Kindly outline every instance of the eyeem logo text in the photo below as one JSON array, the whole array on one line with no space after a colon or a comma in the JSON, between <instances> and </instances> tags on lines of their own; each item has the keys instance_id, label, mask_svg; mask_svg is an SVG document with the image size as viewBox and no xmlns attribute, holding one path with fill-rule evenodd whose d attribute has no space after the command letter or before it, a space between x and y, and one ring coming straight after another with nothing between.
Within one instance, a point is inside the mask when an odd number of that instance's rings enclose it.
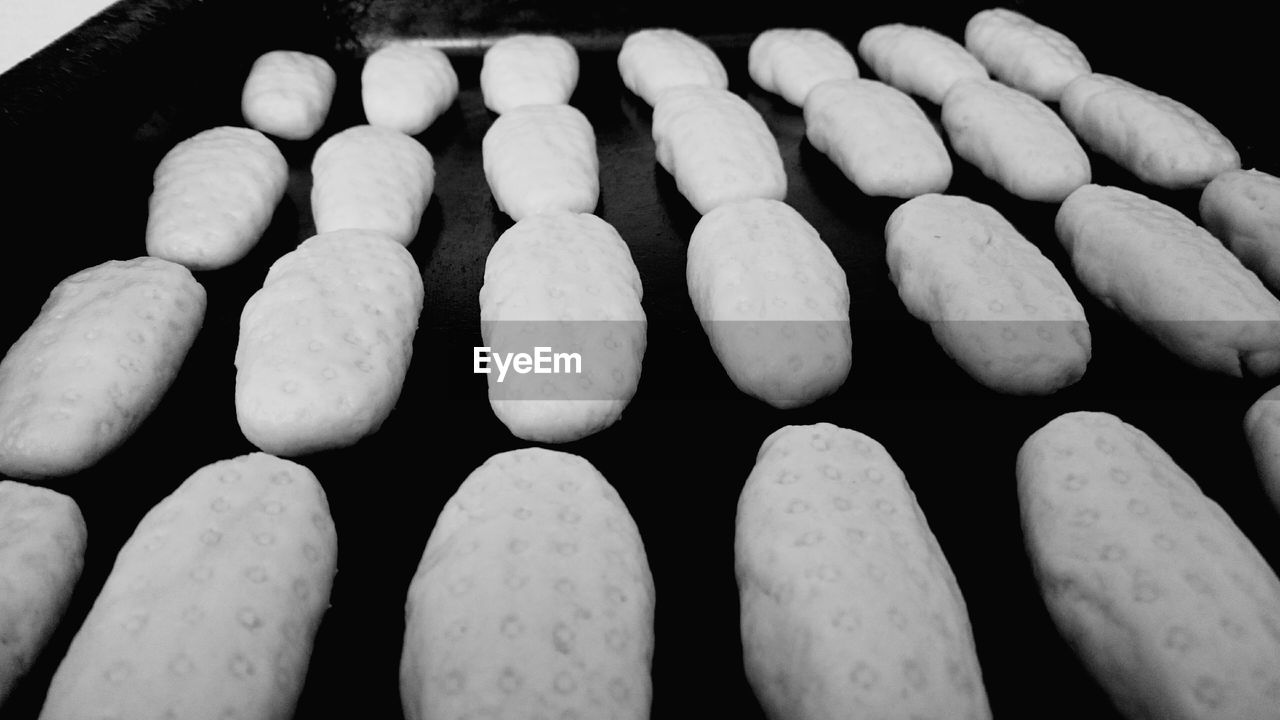
<instances>
[{"instance_id":1,"label":"eyeem logo text","mask_svg":"<svg viewBox=\"0 0 1280 720\"><path fill-rule=\"evenodd\" d=\"M532 355L528 353L507 353L493 352L489 346L474 347L473 372L477 374L490 374L496 369L498 374L497 382L503 382L509 370L513 370L518 374L582 374L582 359L579 353L553 352L551 347L536 346Z\"/></svg>"}]
</instances>

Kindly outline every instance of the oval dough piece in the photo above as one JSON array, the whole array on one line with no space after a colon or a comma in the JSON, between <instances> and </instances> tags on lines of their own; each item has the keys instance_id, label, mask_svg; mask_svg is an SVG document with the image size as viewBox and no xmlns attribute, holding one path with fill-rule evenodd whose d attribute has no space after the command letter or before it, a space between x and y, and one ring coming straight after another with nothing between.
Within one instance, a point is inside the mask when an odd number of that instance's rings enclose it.
<instances>
[{"instance_id":1,"label":"oval dough piece","mask_svg":"<svg viewBox=\"0 0 1280 720\"><path fill-rule=\"evenodd\" d=\"M1073 191L1091 180L1091 167L1086 153L1062 119L1046 105L1030 95L995 81L971 79L957 82L943 99L941 119L954 151L1015 196L1029 200L1059 203Z\"/></svg>"},{"instance_id":2,"label":"oval dough piece","mask_svg":"<svg viewBox=\"0 0 1280 720\"><path fill-rule=\"evenodd\" d=\"M1076 78L1064 89L1059 108L1062 116L1081 141L1091 149L1108 157L1146 183L1170 189L1202 188L1219 173L1240 167L1240 157L1232 143L1204 117L1182 103L1112 76L1094 73Z\"/></svg>"},{"instance_id":3,"label":"oval dough piece","mask_svg":"<svg viewBox=\"0 0 1280 720\"><path fill-rule=\"evenodd\" d=\"M480 85L485 106L494 112L501 114L525 105L564 104L568 102L576 87L579 75L579 60L573 45L562 38L552 35L518 34L499 39L485 53L480 74Z\"/></svg>"},{"instance_id":4,"label":"oval dough piece","mask_svg":"<svg viewBox=\"0 0 1280 720\"><path fill-rule=\"evenodd\" d=\"M1258 278L1208 232L1171 207L1123 188L1087 185L1071 194L1059 209L1055 222L1055 232L1070 256L1076 276L1091 293L1157 339L1164 347L1194 366L1239 377L1250 375L1264 377L1280 372L1280 301L1269 293Z\"/></svg>"},{"instance_id":5,"label":"oval dough piece","mask_svg":"<svg viewBox=\"0 0 1280 720\"><path fill-rule=\"evenodd\" d=\"M422 42L402 40L388 43L370 54L363 66L361 76L361 95L363 107L368 124L384 127L410 135L417 135L425 130L455 102L459 88L458 78L447 55L440 50Z\"/></svg>"},{"instance_id":6,"label":"oval dough piece","mask_svg":"<svg viewBox=\"0 0 1280 720\"><path fill-rule=\"evenodd\" d=\"M346 129L328 138L315 153L311 166L313 179L311 202L317 234L349 229L377 231L406 246L415 238L434 189L434 161L428 150L415 139L398 131L370 125L361 125Z\"/></svg>"},{"instance_id":7,"label":"oval dough piece","mask_svg":"<svg viewBox=\"0 0 1280 720\"><path fill-rule=\"evenodd\" d=\"M972 16L965 26L965 46L988 70L994 77L1043 101L1054 102L1059 100L1066 85L1077 77L1091 72L1090 64L1078 46L1062 33L1037 22L1018 12L1004 8L993 8L980 11Z\"/></svg>"},{"instance_id":8,"label":"oval dough piece","mask_svg":"<svg viewBox=\"0 0 1280 720\"><path fill-rule=\"evenodd\" d=\"M1234 253L1246 267L1258 274L1273 292L1280 292L1280 178L1257 170L1229 170L1215 177L1202 192L1199 203L1200 221Z\"/></svg>"},{"instance_id":9,"label":"oval dough piece","mask_svg":"<svg viewBox=\"0 0 1280 720\"><path fill-rule=\"evenodd\" d=\"M1014 394L1046 395L1076 382L1083 376L1091 354L1091 339L1083 308L1056 267L994 208L960 196L924 195L904 203L890 216L885 229L887 261L891 277L907 309L920 320L929 323L939 345L974 379L993 390Z\"/></svg>"},{"instance_id":10,"label":"oval dough piece","mask_svg":"<svg viewBox=\"0 0 1280 720\"><path fill-rule=\"evenodd\" d=\"M482 141L482 156L486 180L499 209L517 221L536 213L558 211L585 213L595 210L599 197L599 167L594 130L585 115L570 105L526 105L505 112L493 122Z\"/></svg>"},{"instance_id":11,"label":"oval dough piece","mask_svg":"<svg viewBox=\"0 0 1280 720\"><path fill-rule=\"evenodd\" d=\"M424 285L415 260L404 247L373 231L344 230L313 236L271 265L262 288L249 299L241 313L239 339L235 354L236 377L235 400L238 424L250 443L269 453L291 456L348 446L379 429L398 399L412 355L413 341L424 300Z\"/></svg>"},{"instance_id":12,"label":"oval dough piece","mask_svg":"<svg viewBox=\"0 0 1280 720\"><path fill-rule=\"evenodd\" d=\"M806 137L815 148L826 155L859 190L866 195L908 198L927 193L944 191L950 183L953 169L948 151L937 131L916 102L900 90L874 80L857 79L825 81L811 90L804 104Z\"/></svg>"},{"instance_id":13,"label":"oval dough piece","mask_svg":"<svg viewBox=\"0 0 1280 720\"><path fill-rule=\"evenodd\" d=\"M650 671L654 646L654 587L641 537L621 497L592 465L578 456L531 447L495 455L468 476L439 514L408 592L400 677L401 697L406 720L442 720L461 717L564 717L648 720L652 693Z\"/></svg>"},{"instance_id":14,"label":"oval dough piece","mask_svg":"<svg viewBox=\"0 0 1280 720\"><path fill-rule=\"evenodd\" d=\"M714 51L696 38L673 28L647 28L633 32L625 38L618 55L617 64L624 85L651 106L655 106L660 95L667 89L684 85L694 85L726 90L728 86L727 72Z\"/></svg>"},{"instance_id":15,"label":"oval dough piece","mask_svg":"<svg viewBox=\"0 0 1280 720\"><path fill-rule=\"evenodd\" d=\"M267 134L289 140L307 140L316 134L324 124L331 106L336 84L336 73L323 58L303 52L279 50L264 53L253 63L242 90L241 103L242 115L248 125Z\"/></svg>"},{"instance_id":16,"label":"oval dough piece","mask_svg":"<svg viewBox=\"0 0 1280 720\"><path fill-rule=\"evenodd\" d=\"M185 267L159 258L145 257L122 261L112 260L71 275L55 287L34 321L0 361L0 473L19 479L64 477L87 469L125 442L156 407L173 382L203 323L207 301L205 290Z\"/></svg>"},{"instance_id":17,"label":"oval dough piece","mask_svg":"<svg viewBox=\"0 0 1280 720\"><path fill-rule=\"evenodd\" d=\"M292 717L310 662L313 640L328 604L336 568L337 540L325 493L310 471L298 464L258 453L213 463L198 470L146 514L118 554L109 576L51 681L40 720L79 720L83 718L162 718L268 720Z\"/></svg>"},{"instance_id":18,"label":"oval dough piece","mask_svg":"<svg viewBox=\"0 0 1280 720\"><path fill-rule=\"evenodd\" d=\"M1245 436L1251 449L1255 464L1264 489L1280 511L1280 387L1270 389L1255 401L1246 412L1244 423Z\"/></svg>"},{"instance_id":19,"label":"oval dough piece","mask_svg":"<svg viewBox=\"0 0 1280 720\"><path fill-rule=\"evenodd\" d=\"M80 509L72 498L52 490L3 479L0 483L0 707L38 658L62 619L82 570L87 539L87 529Z\"/></svg>"},{"instance_id":20,"label":"oval dough piece","mask_svg":"<svg viewBox=\"0 0 1280 720\"><path fill-rule=\"evenodd\" d=\"M1280 693L1280 580L1232 520L1148 435L1107 413L1073 412L1056 418L1028 438L1017 457L1017 482L1023 529L1029 556L1050 615L1063 636L1126 717L1181 720L1274 718Z\"/></svg>"},{"instance_id":21,"label":"oval dough piece","mask_svg":"<svg viewBox=\"0 0 1280 720\"><path fill-rule=\"evenodd\" d=\"M850 716L902 720L925 717L977 720L991 717L966 606L956 579L901 470L883 446L865 434L826 424L784 427L765 439L737 505L735 556L740 597L742 642L746 675L768 718L779 720L823 720Z\"/></svg>"},{"instance_id":22,"label":"oval dough piece","mask_svg":"<svg viewBox=\"0 0 1280 720\"><path fill-rule=\"evenodd\" d=\"M793 208L776 200L752 200L724 205L704 216L694 230L688 246L686 276L691 300L714 352L731 380L740 390L775 407L787 409L804 406L836 391L846 380L851 364L851 335L849 321L849 293L844 272L815 229Z\"/></svg>"},{"instance_id":23,"label":"oval dough piece","mask_svg":"<svg viewBox=\"0 0 1280 720\"><path fill-rule=\"evenodd\" d=\"M149 255L176 262L194 270L211 270L228 266L242 259L260 239L284 194L288 179L288 164L277 146L260 132L247 128L222 126L203 131L175 145L163 158L154 172L146 233L146 248Z\"/></svg>"},{"instance_id":24,"label":"oval dough piece","mask_svg":"<svg viewBox=\"0 0 1280 720\"><path fill-rule=\"evenodd\" d=\"M894 23L875 27L866 31L859 40L858 53L865 64L870 67L879 79L909 94L922 97L939 106L951 86L959 80L969 78L988 78L987 72L983 65L958 42L930 28Z\"/></svg>"},{"instance_id":25,"label":"oval dough piece","mask_svg":"<svg viewBox=\"0 0 1280 720\"><path fill-rule=\"evenodd\" d=\"M811 28L773 28L760 33L753 41L748 50L748 72L753 81L766 91L780 95L793 106L803 106L811 89L824 81L856 79L859 75L856 63L851 53L838 41L822 30Z\"/></svg>"},{"instance_id":26,"label":"oval dough piece","mask_svg":"<svg viewBox=\"0 0 1280 720\"><path fill-rule=\"evenodd\" d=\"M727 90L690 85L675 88L663 93L652 114L652 131L658 163L672 175L679 191L701 215L720 205L751 198L785 199L787 179L777 142L761 115L742 98Z\"/></svg>"},{"instance_id":27,"label":"oval dough piece","mask_svg":"<svg viewBox=\"0 0 1280 720\"><path fill-rule=\"evenodd\" d=\"M557 212L528 216L503 233L488 254L480 297L482 339L495 356L522 353L533 356L539 346L551 353L577 354L580 362L546 366L551 372L502 371L489 362L488 395L494 414L516 437L537 442L569 442L598 432L616 423L638 388L646 342L647 322L641 303L643 289L627 245L613 227L594 215Z\"/></svg>"}]
</instances>

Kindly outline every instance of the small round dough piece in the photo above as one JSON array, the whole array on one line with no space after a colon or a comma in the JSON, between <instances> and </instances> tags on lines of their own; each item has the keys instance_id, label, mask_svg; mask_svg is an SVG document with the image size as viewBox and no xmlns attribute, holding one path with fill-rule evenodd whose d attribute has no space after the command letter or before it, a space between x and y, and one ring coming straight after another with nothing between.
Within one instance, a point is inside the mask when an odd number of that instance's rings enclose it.
<instances>
[{"instance_id":1,"label":"small round dough piece","mask_svg":"<svg viewBox=\"0 0 1280 720\"><path fill-rule=\"evenodd\" d=\"M524 105L563 104L568 102L576 87L579 75L579 60L573 45L561 37L550 35L520 34L501 38L486 51L480 73L480 85L485 106L499 115Z\"/></svg>"},{"instance_id":2,"label":"small round dough piece","mask_svg":"<svg viewBox=\"0 0 1280 720\"><path fill-rule=\"evenodd\" d=\"M713 50L699 39L673 28L648 28L633 32L625 38L619 53L617 63L621 78L625 86L651 106L655 106L660 95L667 89L685 85L696 85L719 89L728 89L728 73Z\"/></svg>"},{"instance_id":3,"label":"small round dough piece","mask_svg":"<svg viewBox=\"0 0 1280 720\"><path fill-rule=\"evenodd\" d=\"M361 73L362 104L368 124L397 130L408 135L417 135L425 130L455 102L459 88L459 81L448 57L444 52L421 41L392 41L372 53L366 60Z\"/></svg>"},{"instance_id":4,"label":"small round dough piece","mask_svg":"<svg viewBox=\"0 0 1280 720\"><path fill-rule=\"evenodd\" d=\"M315 135L323 125L330 109L336 85L336 73L324 59L308 53L276 49L261 55L253 64L243 87L241 105L243 117L250 126L265 133L287 140L306 140Z\"/></svg>"},{"instance_id":5,"label":"small round dough piece","mask_svg":"<svg viewBox=\"0 0 1280 720\"><path fill-rule=\"evenodd\" d=\"M760 33L753 41L748 52L748 72L753 81L767 91L781 95L786 101L798 107L804 105L805 99L813 87L827 80L859 78L857 65L851 53L837 40L822 30L810 28L773 28Z\"/></svg>"}]
</instances>

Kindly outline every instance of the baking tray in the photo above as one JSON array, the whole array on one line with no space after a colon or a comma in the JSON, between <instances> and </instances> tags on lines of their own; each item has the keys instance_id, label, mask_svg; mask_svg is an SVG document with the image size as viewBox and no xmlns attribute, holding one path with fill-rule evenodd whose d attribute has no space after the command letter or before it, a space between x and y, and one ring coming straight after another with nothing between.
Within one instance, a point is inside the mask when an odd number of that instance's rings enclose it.
<instances>
[{"instance_id":1,"label":"baking tray","mask_svg":"<svg viewBox=\"0 0 1280 720\"><path fill-rule=\"evenodd\" d=\"M322 53L338 71L337 97L325 127L312 142L280 143L291 165L289 189L262 241L231 268L196 274L210 298L204 326L165 400L123 448L79 476L43 483L76 498L90 526L85 568L58 632L2 711L5 720L36 718L48 682L123 544L145 512L200 466L255 450L239 433L232 401L239 312L275 259L311 234L309 157L325 136L363 120L359 99L359 66L368 50L387 37L433 37L450 53L462 84L458 102L419 138L436 159L436 191L411 248L427 290L412 362L398 406L380 431L354 447L301 458L325 486L339 535L339 570L296 717L317 719L354 700L365 717L399 718L398 672L406 590L439 510L466 475L494 453L529 446L509 434L488 408L485 377L471 373L472 348L480 343L478 295L487 251L511 221L496 209L484 180L479 142L494 117L484 108L477 82L482 53L490 40L515 31L560 32L578 45L583 73L571 102L588 116L598 136L602 216L626 239L643 281L649 338L639 390L617 425L589 438L556 447L589 459L620 492L640 529L657 589L653 718L764 717L743 676L733 558L734 516L738 495L764 437L783 425L830 422L866 433L885 444L905 473L965 593L991 707L997 717L1120 717L1050 623L1025 557L1014 480L1014 455L1029 434L1060 413L1081 409L1110 411L1147 432L1225 508L1273 566L1280 567L1280 523L1255 474L1241 430L1242 413L1270 383L1215 376L1184 365L1094 299L1076 282L1052 231L1055 206L1017 200L959 160L950 190L995 206L1061 268L1087 311L1094 354L1083 381L1047 398L1018 398L989 392L963 374L901 305L884 264L883 224L899 201L864 197L805 139L801 112L755 86L746 75L746 48L756 31L782 25L820 26L853 48L864 29L891 20L924 24L958 38L977 4L898 3L845 15L822 2L798 2L755 10L725 3L645 3L604 8L589 3L223 2L124 1L0 78L0 150L5 216L0 347L16 341L57 281L86 266L142 254L151 171L177 141L216 124L239 124L239 88L256 55L289 47ZM730 87L759 110L778 139L789 180L788 202L817 228L846 272L852 297L853 367L838 393L802 409L777 411L736 391L715 359L690 304L684 279L685 245L698 217L654 159L649 107L622 87L615 65L617 48L627 31L656 24L681 27L708 40L730 72ZM1012 6L1073 36L1097 68L1187 101L1235 141L1248 167L1280 172L1264 94L1244 86L1267 54L1262 30L1231 3L1207 11L1125 16L1110 7L1023 2ZM1195 216L1196 192L1158 192L1092 153L1095 182L1136 188Z\"/></svg>"}]
</instances>

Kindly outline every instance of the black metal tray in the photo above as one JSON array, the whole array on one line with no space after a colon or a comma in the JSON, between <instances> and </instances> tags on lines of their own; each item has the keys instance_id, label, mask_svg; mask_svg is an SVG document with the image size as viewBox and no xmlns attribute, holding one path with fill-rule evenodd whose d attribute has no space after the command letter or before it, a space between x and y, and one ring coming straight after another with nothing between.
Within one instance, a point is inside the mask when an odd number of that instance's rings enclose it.
<instances>
[{"instance_id":1,"label":"black metal tray","mask_svg":"<svg viewBox=\"0 0 1280 720\"><path fill-rule=\"evenodd\" d=\"M462 85L457 103L419 138L436 158L436 191L411 250L422 269L427 292L412 364L398 406L380 432L351 448L302 458L326 487L339 535L339 571L296 717L321 718L354 699L365 717L399 718L398 671L406 590L439 509L465 476L494 453L528 445L509 434L489 410L484 377L471 372L471 349L480 343L478 298L486 253L510 221L493 203L483 177L479 142L492 120L477 88L481 53L488 39L518 30L563 32L579 46L583 72L572 102L589 117L597 134L601 171L600 214L627 240L644 284L649 339L639 391L616 426L558 448L590 459L622 494L641 531L657 588L653 718L763 716L743 676L733 558L734 507L762 439L782 425L827 421L864 432L884 443L903 469L965 592L991 706L997 717L1119 717L1049 622L1025 557L1014 482L1015 453L1029 434L1060 413L1082 409L1111 411L1148 432L1227 510L1275 568L1280 565L1280 523L1257 478L1241 430L1242 413L1269 383L1216 376L1188 368L1096 301L1076 283L1052 230L1055 206L1017 200L959 160L950 190L995 206L1063 270L1088 312L1094 355L1083 381L1048 398L1015 398L989 392L965 376L900 304L884 263L883 225L898 201L865 198L805 139L801 112L755 86L746 75L746 48L756 31L782 25L823 27L853 48L864 29L890 20L920 23L960 38L964 20L982 5L905 3L862 11L851 21L825 3L789 3L757 12L723 2L692 11L670 2L609 9L585 3L440 3L423 7L403 2L169 3L125 1L0 79L0 202L5 207L0 304L0 347L18 339L57 280L94 263L141 255L152 169L172 144L210 126L241 123L238 90L258 53L285 47L322 53L339 71L337 96L326 126L313 141L281 144L292 166L288 193L256 250L232 268L197 274L210 299L203 329L164 402L123 448L81 475L45 484L76 498L90 525L86 567L58 633L2 711L6 720L35 719L51 676L102 584L118 550L145 512L200 466L254 450L237 429L232 394L239 313L273 260L313 233L308 204L310 153L332 132L363 121L357 78L365 51L382 36L438 37L449 49ZM790 183L787 200L817 228L844 268L852 294L853 369L836 395L802 409L779 412L738 392L721 371L692 310L684 280L685 244L698 217L654 159L649 107L624 89L616 72L616 48L627 31L656 24L680 26L709 40L731 73L731 87L762 113L779 141ZM1191 103L1235 141L1248 167L1280 171L1263 88L1243 88L1266 54L1262 33L1234 6L1148 18L1121 16L1106 6L1023 3L1012 6L1073 36L1099 71L1118 75ZM1144 191L1195 216L1196 192L1158 192L1093 154L1095 181Z\"/></svg>"}]
</instances>

